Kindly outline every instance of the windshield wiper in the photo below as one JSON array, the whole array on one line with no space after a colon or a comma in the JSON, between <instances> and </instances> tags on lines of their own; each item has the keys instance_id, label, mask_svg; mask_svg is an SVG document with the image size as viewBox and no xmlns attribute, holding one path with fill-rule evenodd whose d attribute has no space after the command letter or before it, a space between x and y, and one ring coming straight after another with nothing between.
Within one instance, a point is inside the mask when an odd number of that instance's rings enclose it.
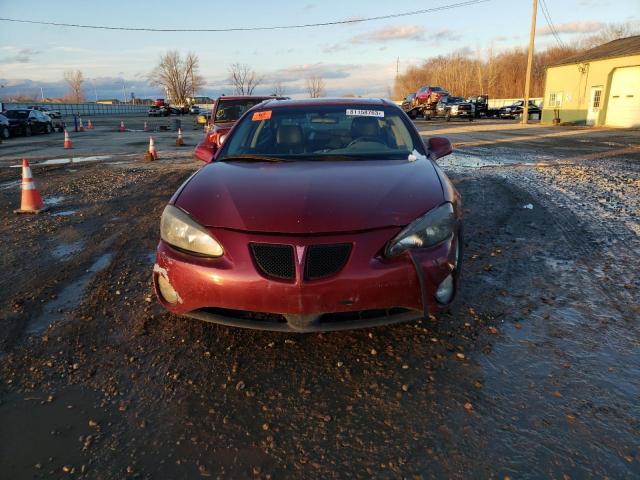
<instances>
[{"instance_id":1,"label":"windshield wiper","mask_svg":"<svg viewBox=\"0 0 640 480\"><path fill-rule=\"evenodd\" d=\"M242 155L236 155L223 157L218 161L245 161L268 162L276 162L291 161L284 158L278 157L266 156L250 154L240 154Z\"/></svg>"}]
</instances>

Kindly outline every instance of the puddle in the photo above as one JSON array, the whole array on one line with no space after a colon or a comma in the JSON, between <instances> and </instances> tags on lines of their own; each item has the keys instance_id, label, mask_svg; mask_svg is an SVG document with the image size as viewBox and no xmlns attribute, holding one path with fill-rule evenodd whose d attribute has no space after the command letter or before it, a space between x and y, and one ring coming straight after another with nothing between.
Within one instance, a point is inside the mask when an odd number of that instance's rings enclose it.
<instances>
[{"instance_id":1,"label":"puddle","mask_svg":"<svg viewBox=\"0 0 640 480\"><path fill-rule=\"evenodd\" d=\"M104 269L109 263L112 257L112 253L106 253L101 256L90 266L88 270L75 281L64 288L55 299L51 300L44 305L43 310L40 316L31 321L27 328L27 333L32 334L39 334L44 331L54 322L65 319L65 312L77 306L80 302L85 289L95 274Z\"/></svg>"},{"instance_id":2,"label":"puddle","mask_svg":"<svg viewBox=\"0 0 640 480\"><path fill-rule=\"evenodd\" d=\"M105 160L112 158L112 156L88 156L86 157L74 157L66 158L52 159L36 162L30 164L31 167L45 165L52 165L73 164L78 163L98 161ZM11 165L10 168L17 168L23 165Z\"/></svg>"},{"instance_id":3,"label":"puddle","mask_svg":"<svg viewBox=\"0 0 640 480\"><path fill-rule=\"evenodd\" d=\"M68 256L81 250L83 246L83 241L77 241L71 243L65 244L61 244L55 247L51 252L54 257L58 259L63 259Z\"/></svg>"},{"instance_id":4,"label":"puddle","mask_svg":"<svg viewBox=\"0 0 640 480\"><path fill-rule=\"evenodd\" d=\"M62 211L61 211L53 213L53 216L70 216L76 213L79 210L64 210Z\"/></svg>"},{"instance_id":5,"label":"puddle","mask_svg":"<svg viewBox=\"0 0 640 480\"><path fill-rule=\"evenodd\" d=\"M52 206L57 205L61 203L65 200L65 196L51 196L53 197L48 197L43 200L45 204L45 205Z\"/></svg>"},{"instance_id":6,"label":"puddle","mask_svg":"<svg viewBox=\"0 0 640 480\"><path fill-rule=\"evenodd\" d=\"M0 190L5 190L12 189L15 187L20 187L21 183L21 180L11 180L13 181L5 182L0 184Z\"/></svg>"}]
</instances>

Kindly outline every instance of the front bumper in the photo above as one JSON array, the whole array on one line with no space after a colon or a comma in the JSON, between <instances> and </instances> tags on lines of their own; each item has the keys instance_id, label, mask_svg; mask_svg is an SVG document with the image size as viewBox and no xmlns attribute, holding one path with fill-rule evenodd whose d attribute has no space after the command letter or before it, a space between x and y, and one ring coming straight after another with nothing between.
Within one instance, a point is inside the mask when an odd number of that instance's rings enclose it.
<instances>
[{"instance_id":1,"label":"front bumper","mask_svg":"<svg viewBox=\"0 0 640 480\"><path fill-rule=\"evenodd\" d=\"M439 285L449 274L453 275L457 289L459 268L455 265L459 239L457 235L429 249L414 250L411 254L405 253L394 259L388 259L379 255L389 239L400 231L396 228L354 234L307 237L251 234L214 228L212 233L225 249L225 255L217 259L198 257L179 251L160 241L153 277L157 296L161 304L171 312L207 321L240 327L270 330L304 332L361 328L421 319L427 312L437 312L448 307L435 301L435 293ZM295 278L289 281L272 279L262 275L255 266L249 247L250 242L292 245L295 253ZM304 280L303 260L307 247L313 245L346 243L352 243L351 253L343 269L331 277L315 280ZM162 276L177 293L177 302L173 305L163 298L157 282Z\"/></svg>"}]
</instances>

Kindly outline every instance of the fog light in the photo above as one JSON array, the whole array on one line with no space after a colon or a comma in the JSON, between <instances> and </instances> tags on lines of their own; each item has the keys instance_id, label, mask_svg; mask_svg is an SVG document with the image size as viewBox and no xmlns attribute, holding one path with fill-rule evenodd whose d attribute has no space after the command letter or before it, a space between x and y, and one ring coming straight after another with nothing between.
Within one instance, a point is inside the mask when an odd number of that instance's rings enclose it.
<instances>
[{"instance_id":1,"label":"fog light","mask_svg":"<svg viewBox=\"0 0 640 480\"><path fill-rule=\"evenodd\" d=\"M454 286L453 277L450 273L442 282L439 286L435 294L437 301L442 304L446 304L450 302L454 291Z\"/></svg>"},{"instance_id":2,"label":"fog light","mask_svg":"<svg viewBox=\"0 0 640 480\"><path fill-rule=\"evenodd\" d=\"M159 275L157 280L159 289L162 296L165 301L171 304L176 304L181 299L176 291L171 285L166 277L162 275Z\"/></svg>"}]
</instances>

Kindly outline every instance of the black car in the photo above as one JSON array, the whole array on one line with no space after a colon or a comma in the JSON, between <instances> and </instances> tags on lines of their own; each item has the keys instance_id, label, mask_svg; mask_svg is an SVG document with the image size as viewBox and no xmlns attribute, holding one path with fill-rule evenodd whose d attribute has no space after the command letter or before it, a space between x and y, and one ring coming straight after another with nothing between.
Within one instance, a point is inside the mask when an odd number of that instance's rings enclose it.
<instances>
[{"instance_id":1,"label":"black car","mask_svg":"<svg viewBox=\"0 0 640 480\"><path fill-rule=\"evenodd\" d=\"M61 112L56 110L51 110L45 107L39 106L29 106L28 109L38 110L44 113L50 117L50 118L54 119L58 118L59 119L62 117Z\"/></svg>"},{"instance_id":2,"label":"black car","mask_svg":"<svg viewBox=\"0 0 640 480\"><path fill-rule=\"evenodd\" d=\"M402 101L401 107L403 111L407 112L411 118L415 118L416 116L414 108L416 93L409 93Z\"/></svg>"},{"instance_id":3,"label":"black car","mask_svg":"<svg viewBox=\"0 0 640 480\"><path fill-rule=\"evenodd\" d=\"M523 112L524 102L523 100L519 100L513 104L500 108L499 113L500 118L514 119L522 115ZM540 119L541 110L533 101L529 100L528 109L529 115L537 115Z\"/></svg>"},{"instance_id":4,"label":"black car","mask_svg":"<svg viewBox=\"0 0 640 480\"><path fill-rule=\"evenodd\" d=\"M477 96L471 96L466 99L466 102L471 103L474 107L475 118L479 118L483 116L489 116L489 95L479 95Z\"/></svg>"},{"instance_id":5,"label":"black car","mask_svg":"<svg viewBox=\"0 0 640 480\"><path fill-rule=\"evenodd\" d=\"M7 117L1 114L0 115L0 139L4 140L9 138L10 136L10 125L9 121Z\"/></svg>"},{"instance_id":6,"label":"black car","mask_svg":"<svg viewBox=\"0 0 640 480\"><path fill-rule=\"evenodd\" d=\"M30 136L34 133L50 133L54 131L53 123L49 116L38 110L18 109L3 111L3 115L8 118L10 126L11 135L21 135Z\"/></svg>"},{"instance_id":7,"label":"black car","mask_svg":"<svg viewBox=\"0 0 640 480\"><path fill-rule=\"evenodd\" d=\"M472 122L475 116L474 111L474 106L470 103L465 101L463 97L456 97L447 95L441 97L437 103L434 116L439 117L444 117L447 122L451 120L451 118L466 118Z\"/></svg>"}]
</instances>

